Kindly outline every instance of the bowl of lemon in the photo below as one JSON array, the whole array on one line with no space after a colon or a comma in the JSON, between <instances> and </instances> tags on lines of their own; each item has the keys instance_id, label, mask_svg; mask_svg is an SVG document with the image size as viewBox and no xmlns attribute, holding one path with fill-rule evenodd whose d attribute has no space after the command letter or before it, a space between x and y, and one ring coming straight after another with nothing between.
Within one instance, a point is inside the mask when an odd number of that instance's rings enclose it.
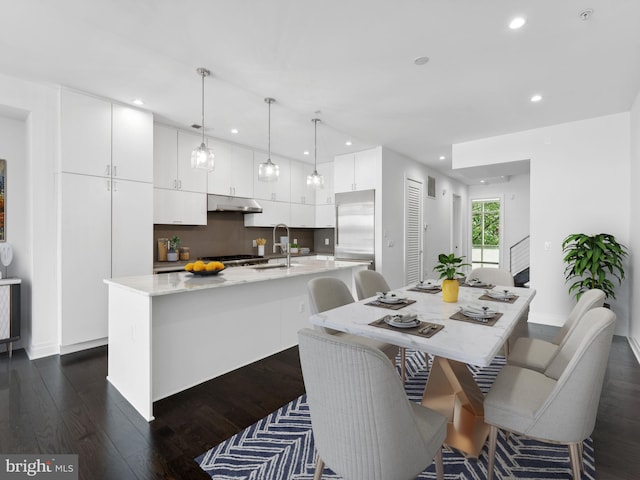
<instances>
[{"instance_id":1,"label":"bowl of lemon","mask_svg":"<svg viewBox=\"0 0 640 480\"><path fill-rule=\"evenodd\" d=\"M185 271L200 276L210 276L217 275L225 269L225 265L221 262L217 261L206 262L199 260L198 261L189 263L185 265Z\"/></svg>"}]
</instances>

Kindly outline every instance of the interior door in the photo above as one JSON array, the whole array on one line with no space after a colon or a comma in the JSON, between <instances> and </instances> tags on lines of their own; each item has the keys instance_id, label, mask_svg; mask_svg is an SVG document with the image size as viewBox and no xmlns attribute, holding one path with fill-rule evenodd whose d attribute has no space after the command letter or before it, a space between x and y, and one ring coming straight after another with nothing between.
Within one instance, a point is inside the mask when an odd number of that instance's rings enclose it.
<instances>
[{"instance_id":1,"label":"interior door","mask_svg":"<svg viewBox=\"0 0 640 480\"><path fill-rule=\"evenodd\" d=\"M405 266L406 284L414 283L422 279L423 233L422 235L423 213L422 205L423 191L423 183L413 179L407 178L405 189Z\"/></svg>"}]
</instances>

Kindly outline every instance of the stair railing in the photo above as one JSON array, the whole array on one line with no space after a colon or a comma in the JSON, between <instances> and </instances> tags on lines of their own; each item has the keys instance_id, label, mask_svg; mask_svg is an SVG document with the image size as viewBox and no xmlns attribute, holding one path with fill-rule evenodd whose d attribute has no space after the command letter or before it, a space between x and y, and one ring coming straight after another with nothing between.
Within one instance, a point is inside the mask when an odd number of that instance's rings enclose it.
<instances>
[{"instance_id":1,"label":"stair railing","mask_svg":"<svg viewBox=\"0 0 640 480\"><path fill-rule=\"evenodd\" d=\"M524 270L530 266L530 236L528 235L510 247L510 272L515 275Z\"/></svg>"}]
</instances>

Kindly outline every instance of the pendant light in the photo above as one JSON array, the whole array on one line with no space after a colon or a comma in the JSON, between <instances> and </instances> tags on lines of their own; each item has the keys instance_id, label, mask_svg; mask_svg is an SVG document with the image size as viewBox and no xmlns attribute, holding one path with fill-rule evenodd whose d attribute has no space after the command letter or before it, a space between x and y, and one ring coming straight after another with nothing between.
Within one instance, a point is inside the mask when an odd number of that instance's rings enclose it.
<instances>
[{"instance_id":1,"label":"pendant light","mask_svg":"<svg viewBox=\"0 0 640 480\"><path fill-rule=\"evenodd\" d=\"M317 123L322 120L315 118L311 120L314 124L314 169L313 173L307 176L307 186L315 189L319 189L323 188L324 184L324 177L317 172Z\"/></svg>"},{"instance_id":2,"label":"pendant light","mask_svg":"<svg viewBox=\"0 0 640 480\"><path fill-rule=\"evenodd\" d=\"M270 182L277 181L279 176L279 166L271 161L270 140L270 110L271 104L275 102L275 99L267 97L263 100L268 104L268 156L267 161L260 164L259 166L258 179L264 182Z\"/></svg>"},{"instance_id":3,"label":"pendant light","mask_svg":"<svg viewBox=\"0 0 640 480\"><path fill-rule=\"evenodd\" d=\"M202 134L202 141L201 145L193 150L191 156L191 164L192 168L201 169L209 171L214 170L214 152L206 146L205 141L204 106L204 78L209 75L210 71L201 67L197 69L197 73L201 76L202 80L202 120L201 124Z\"/></svg>"}]
</instances>

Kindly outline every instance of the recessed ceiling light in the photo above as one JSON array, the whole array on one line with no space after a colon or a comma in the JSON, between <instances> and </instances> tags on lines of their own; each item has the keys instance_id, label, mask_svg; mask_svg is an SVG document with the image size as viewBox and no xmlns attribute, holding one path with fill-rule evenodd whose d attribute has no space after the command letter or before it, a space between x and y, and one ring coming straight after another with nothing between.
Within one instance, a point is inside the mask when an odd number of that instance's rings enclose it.
<instances>
[{"instance_id":1,"label":"recessed ceiling light","mask_svg":"<svg viewBox=\"0 0 640 480\"><path fill-rule=\"evenodd\" d=\"M440 160L444 160L447 158L444 156L440 156L439 158Z\"/></svg>"},{"instance_id":2,"label":"recessed ceiling light","mask_svg":"<svg viewBox=\"0 0 640 480\"><path fill-rule=\"evenodd\" d=\"M513 19L512 19L510 23L509 24L509 28L515 30L521 28L526 22L526 20L522 17L517 17Z\"/></svg>"},{"instance_id":3,"label":"recessed ceiling light","mask_svg":"<svg viewBox=\"0 0 640 480\"><path fill-rule=\"evenodd\" d=\"M231 128L231 133L233 134L237 134L239 133L238 129L234 128L232 130Z\"/></svg>"},{"instance_id":4,"label":"recessed ceiling light","mask_svg":"<svg viewBox=\"0 0 640 480\"><path fill-rule=\"evenodd\" d=\"M144 104L143 100L139 99L135 99L131 102L134 104L138 106L140 106L144 105Z\"/></svg>"},{"instance_id":5,"label":"recessed ceiling light","mask_svg":"<svg viewBox=\"0 0 640 480\"><path fill-rule=\"evenodd\" d=\"M310 152L306 150L302 153L305 155L309 155Z\"/></svg>"},{"instance_id":6,"label":"recessed ceiling light","mask_svg":"<svg viewBox=\"0 0 640 480\"><path fill-rule=\"evenodd\" d=\"M532 96L530 100L535 103L536 102L540 102L542 100L542 96L540 94L536 94Z\"/></svg>"},{"instance_id":7,"label":"recessed ceiling light","mask_svg":"<svg viewBox=\"0 0 640 480\"><path fill-rule=\"evenodd\" d=\"M414 64L417 65L424 65L429 62L429 57L425 56L421 56L414 59Z\"/></svg>"},{"instance_id":8,"label":"recessed ceiling light","mask_svg":"<svg viewBox=\"0 0 640 480\"><path fill-rule=\"evenodd\" d=\"M353 143L349 140L345 142L346 147L347 146L351 146L352 144Z\"/></svg>"},{"instance_id":9,"label":"recessed ceiling light","mask_svg":"<svg viewBox=\"0 0 640 480\"><path fill-rule=\"evenodd\" d=\"M479 181L481 182L479 183L483 184L487 183L487 181L483 179Z\"/></svg>"}]
</instances>

